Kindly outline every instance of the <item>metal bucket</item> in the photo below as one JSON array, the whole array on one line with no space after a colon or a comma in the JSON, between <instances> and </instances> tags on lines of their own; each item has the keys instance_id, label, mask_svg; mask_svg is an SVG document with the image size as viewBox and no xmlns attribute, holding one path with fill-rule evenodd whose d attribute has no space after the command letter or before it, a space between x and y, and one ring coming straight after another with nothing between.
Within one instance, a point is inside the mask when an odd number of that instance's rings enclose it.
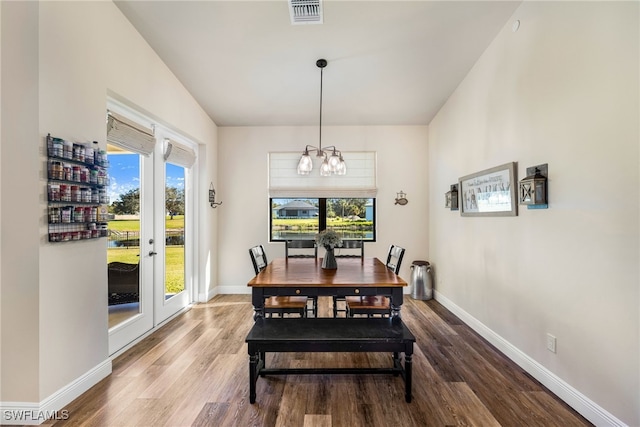
<instances>
[{"instance_id":1,"label":"metal bucket","mask_svg":"<svg viewBox=\"0 0 640 427\"><path fill-rule=\"evenodd\" d=\"M428 300L433 298L433 279L431 266L428 261L416 260L411 264L411 276L410 283L412 290L411 295L413 299L424 300Z\"/></svg>"}]
</instances>

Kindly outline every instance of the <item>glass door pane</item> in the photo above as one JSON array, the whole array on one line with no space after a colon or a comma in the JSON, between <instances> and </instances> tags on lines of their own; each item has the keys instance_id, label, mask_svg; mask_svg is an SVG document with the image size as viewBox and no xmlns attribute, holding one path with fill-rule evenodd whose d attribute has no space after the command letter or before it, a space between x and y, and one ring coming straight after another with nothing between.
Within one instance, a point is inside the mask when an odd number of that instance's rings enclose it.
<instances>
[{"instance_id":1,"label":"glass door pane","mask_svg":"<svg viewBox=\"0 0 640 427\"><path fill-rule=\"evenodd\" d=\"M119 149L109 144L107 150L112 172L110 191L109 221L108 226L109 231L107 255L108 273L109 322L110 328L140 313L139 295L140 225L140 155Z\"/></svg>"},{"instance_id":2,"label":"glass door pane","mask_svg":"<svg viewBox=\"0 0 640 427\"><path fill-rule=\"evenodd\" d=\"M185 171L184 167L174 165L169 163L165 163L165 206L166 210L165 225L165 299L168 299L176 295L185 290L185 175Z\"/></svg>"},{"instance_id":3,"label":"glass door pane","mask_svg":"<svg viewBox=\"0 0 640 427\"><path fill-rule=\"evenodd\" d=\"M113 354L153 327L152 302L152 258L145 255L141 248L146 248L144 242L150 238L153 228L153 216L144 214L151 211L149 207L153 197L152 186L152 166L151 159L136 153L108 144L107 153L110 166L110 176L109 195L110 199L108 228L109 232L107 252L109 333L109 353Z\"/></svg>"},{"instance_id":4,"label":"glass door pane","mask_svg":"<svg viewBox=\"0 0 640 427\"><path fill-rule=\"evenodd\" d=\"M158 280L155 286L155 298L154 313L156 325L161 323L189 305L192 301L190 281L192 276L190 272L192 263L191 245L189 231L191 227L190 222L192 217L189 190L190 170L180 166L159 159L156 169L157 195L160 202L156 206L156 221L160 225L156 230L157 239L156 276L165 280Z\"/></svg>"}]
</instances>

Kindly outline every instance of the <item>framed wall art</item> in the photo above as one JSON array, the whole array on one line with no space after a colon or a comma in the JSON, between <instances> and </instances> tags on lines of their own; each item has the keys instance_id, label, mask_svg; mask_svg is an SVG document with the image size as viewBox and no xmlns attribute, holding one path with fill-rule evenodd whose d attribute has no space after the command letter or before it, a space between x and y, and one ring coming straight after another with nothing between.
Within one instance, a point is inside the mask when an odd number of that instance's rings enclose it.
<instances>
[{"instance_id":1,"label":"framed wall art","mask_svg":"<svg viewBox=\"0 0 640 427\"><path fill-rule=\"evenodd\" d=\"M517 183L514 184L516 173L516 162L511 162L459 178L460 206L461 216L517 216Z\"/></svg>"}]
</instances>

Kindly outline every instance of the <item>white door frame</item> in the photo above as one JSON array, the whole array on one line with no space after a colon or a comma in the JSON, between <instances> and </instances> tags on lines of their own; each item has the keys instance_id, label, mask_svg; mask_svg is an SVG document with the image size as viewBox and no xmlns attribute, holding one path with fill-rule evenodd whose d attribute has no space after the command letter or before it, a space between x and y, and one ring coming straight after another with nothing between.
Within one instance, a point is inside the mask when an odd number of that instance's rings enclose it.
<instances>
[{"instance_id":1,"label":"white door frame","mask_svg":"<svg viewBox=\"0 0 640 427\"><path fill-rule=\"evenodd\" d=\"M108 109L154 130L156 145L153 153L149 157L141 155L140 244L140 313L115 326L109 330L109 354L113 355L187 307L196 300L197 290L196 276L198 243L196 230L198 217L196 197L198 186L197 162L190 168L185 170L185 210L189 217L185 217L185 290L165 301L164 265L165 233L165 185L164 138L169 138L193 147L197 157L198 149L197 144L159 124L138 112L140 109L127 105L122 101L109 97L107 104Z\"/></svg>"}]
</instances>

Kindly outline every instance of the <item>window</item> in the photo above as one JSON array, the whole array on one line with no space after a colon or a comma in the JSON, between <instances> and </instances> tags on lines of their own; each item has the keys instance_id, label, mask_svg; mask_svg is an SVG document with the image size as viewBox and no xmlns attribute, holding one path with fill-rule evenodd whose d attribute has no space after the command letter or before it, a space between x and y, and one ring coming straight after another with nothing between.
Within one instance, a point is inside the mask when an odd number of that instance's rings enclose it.
<instances>
[{"instance_id":1,"label":"window","mask_svg":"<svg viewBox=\"0 0 640 427\"><path fill-rule=\"evenodd\" d=\"M270 198L270 241L299 240L312 240L320 230L331 228L338 232L344 239L362 239L368 241L376 241L375 206L375 198Z\"/></svg>"}]
</instances>

